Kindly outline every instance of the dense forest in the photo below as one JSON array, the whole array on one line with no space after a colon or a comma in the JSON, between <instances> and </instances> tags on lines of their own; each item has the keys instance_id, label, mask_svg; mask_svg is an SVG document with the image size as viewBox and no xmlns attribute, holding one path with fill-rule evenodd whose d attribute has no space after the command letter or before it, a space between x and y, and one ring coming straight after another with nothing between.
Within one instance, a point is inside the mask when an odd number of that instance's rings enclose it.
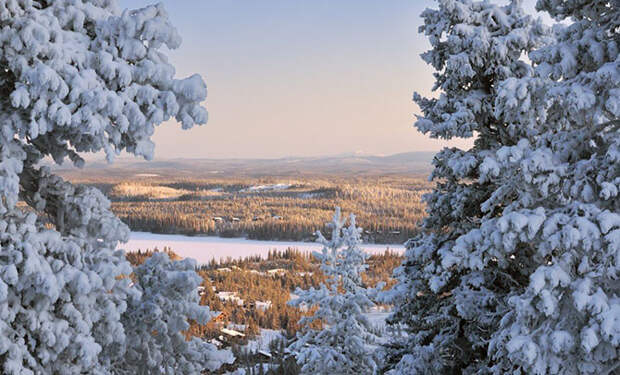
<instances>
[{"instance_id":1,"label":"dense forest","mask_svg":"<svg viewBox=\"0 0 620 375\"><path fill-rule=\"evenodd\" d=\"M225 237L244 237L263 240L280 240L313 241L315 231L322 229L336 206L340 206L344 212L356 212L358 223L364 230L364 241L371 243L402 243L417 233L417 224L424 215L424 206L420 198L431 189L429 184L424 178L397 176L381 177L348 178L323 176L294 180L266 178L239 178L166 181L155 179L137 179L133 182L121 181L83 181L102 189L113 202L112 209L132 230L159 233L170 233L215 235Z\"/></svg>"}]
</instances>

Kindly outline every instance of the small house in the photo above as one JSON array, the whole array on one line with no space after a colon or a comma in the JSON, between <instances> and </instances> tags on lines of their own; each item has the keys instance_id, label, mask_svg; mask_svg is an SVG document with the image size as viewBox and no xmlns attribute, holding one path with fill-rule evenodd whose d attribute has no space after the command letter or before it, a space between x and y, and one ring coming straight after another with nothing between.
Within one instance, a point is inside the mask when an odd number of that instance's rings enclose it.
<instances>
[{"instance_id":1,"label":"small house","mask_svg":"<svg viewBox=\"0 0 620 375\"><path fill-rule=\"evenodd\" d=\"M232 337L245 337L245 334L232 329L225 328L221 328L220 331L225 334Z\"/></svg>"}]
</instances>

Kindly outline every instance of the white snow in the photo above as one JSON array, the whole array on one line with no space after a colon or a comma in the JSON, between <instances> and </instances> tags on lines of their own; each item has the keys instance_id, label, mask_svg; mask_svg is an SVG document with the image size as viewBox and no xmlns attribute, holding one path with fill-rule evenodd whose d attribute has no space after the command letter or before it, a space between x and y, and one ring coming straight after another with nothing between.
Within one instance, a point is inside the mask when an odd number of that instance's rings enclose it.
<instances>
[{"instance_id":1,"label":"white snow","mask_svg":"<svg viewBox=\"0 0 620 375\"><path fill-rule=\"evenodd\" d=\"M285 190L291 187L293 185L289 184L277 183L279 184L262 185L258 185L252 186L246 189L242 189L241 192L257 192L266 191L281 190Z\"/></svg>"},{"instance_id":2,"label":"white snow","mask_svg":"<svg viewBox=\"0 0 620 375\"><path fill-rule=\"evenodd\" d=\"M242 333L231 329L225 328L221 328L220 331L225 334L234 337L243 337L246 335Z\"/></svg>"},{"instance_id":3,"label":"white snow","mask_svg":"<svg viewBox=\"0 0 620 375\"><path fill-rule=\"evenodd\" d=\"M244 304L244 300L237 296L237 292L232 292L222 291L215 294L217 295L217 296L220 300L225 301L236 303L237 305L241 306Z\"/></svg>"},{"instance_id":4,"label":"white snow","mask_svg":"<svg viewBox=\"0 0 620 375\"><path fill-rule=\"evenodd\" d=\"M212 315L207 306L200 306L197 288L203 280L195 272L195 261L171 261L165 253L157 254L133 269L120 252L115 250L118 243L128 240L129 228L111 212L109 200L96 188L71 184L53 173L43 160L52 160L58 164L68 161L77 167L83 166L86 154L102 152L110 162L122 152L152 159L154 146L151 137L159 123L176 119L185 130L207 121L207 111L201 105L207 94L206 85L199 75L176 79L176 68L168 62L167 51L179 47L181 39L161 4L123 11L117 1L0 1L0 62L0 90L2 97L0 108L0 227L0 373L8 375L25 374L114 374L154 373L164 375L212 371L233 360L231 351L222 351L196 337L189 340L181 333L189 328L189 319L204 325ZM49 217L50 227L43 227L36 217ZM19 199L30 208L17 205Z\"/></svg>"},{"instance_id":5,"label":"white snow","mask_svg":"<svg viewBox=\"0 0 620 375\"><path fill-rule=\"evenodd\" d=\"M219 260L228 257L236 258L254 255L259 255L266 258L270 250L284 251L288 248L295 248L303 252L320 251L322 247L319 243L309 242L279 241L266 241L250 240L243 238L222 238L210 236L194 236L159 234L143 232L131 232L129 241L118 247L129 251L133 251L157 248L161 250L165 246L169 247L178 255L195 259L199 263L204 264L213 259ZM387 249L400 253L404 253L404 246L399 244L362 244L363 250L371 254L383 253Z\"/></svg>"},{"instance_id":6,"label":"white snow","mask_svg":"<svg viewBox=\"0 0 620 375\"><path fill-rule=\"evenodd\" d=\"M277 330L267 329L260 329L260 335L253 340L249 340L247 344L243 348L248 351L252 352L256 352L260 350L267 351L269 350L269 346L272 341L279 339L284 338L284 336L281 331Z\"/></svg>"},{"instance_id":7,"label":"white snow","mask_svg":"<svg viewBox=\"0 0 620 375\"><path fill-rule=\"evenodd\" d=\"M256 301L255 304L256 310L266 311L267 309L271 308L272 304L272 302L270 301Z\"/></svg>"}]
</instances>

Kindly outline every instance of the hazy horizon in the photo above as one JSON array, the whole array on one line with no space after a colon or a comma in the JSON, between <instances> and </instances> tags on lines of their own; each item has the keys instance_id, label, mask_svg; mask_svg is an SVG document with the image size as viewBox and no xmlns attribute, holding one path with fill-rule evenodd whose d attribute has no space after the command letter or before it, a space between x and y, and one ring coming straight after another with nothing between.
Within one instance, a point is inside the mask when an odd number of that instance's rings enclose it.
<instances>
[{"instance_id":1,"label":"hazy horizon","mask_svg":"<svg viewBox=\"0 0 620 375\"><path fill-rule=\"evenodd\" d=\"M210 156L186 157L173 155L156 157L154 161L194 160L230 160L234 159L245 160L269 160L292 159L315 159L332 158L355 157L384 157L384 158L407 154L433 154L437 152L432 150L422 151L412 150L414 151L408 151L380 154L360 152L355 152L331 153L312 155L299 155L265 156L267 157L251 156L246 157ZM147 162L144 158L124 153L120 156L116 157L114 161L129 161L138 162L142 161ZM106 158L104 154L99 153L95 155L84 155L87 162L107 162ZM70 166L68 160L63 166Z\"/></svg>"},{"instance_id":2,"label":"hazy horizon","mask_svg":"<svg viewBox=\"0 0 620 375\"><path fill-rule=\"evenodd\" d=\"M418 109L411 99L414 91L430 96L433 81L432 70L418 55L430 47L425 37L417 32L422 21L419 15L424 8L436 6L431 0L378 2L366 0L321 1L305 2L294 0L237 1L213 0L194 2L163 0L164 5L183 40L181 47L168 53L181 78L198 72L207 83L208 95L205 105L210 115L206 125L184 131L173 121L160 125L152 138L156 145L155 160L178 158L206 158L217 159L240 158L257 159L291 157L311 157L360 152L371 155L437 151L446 146L470 147L472 140L433 140L419 133L413 126ZM121 7L136 8L151 4L153 0L120 0ZM532 11L534 0L526 0L526 7Z\"/></svg>"}]
</instances>

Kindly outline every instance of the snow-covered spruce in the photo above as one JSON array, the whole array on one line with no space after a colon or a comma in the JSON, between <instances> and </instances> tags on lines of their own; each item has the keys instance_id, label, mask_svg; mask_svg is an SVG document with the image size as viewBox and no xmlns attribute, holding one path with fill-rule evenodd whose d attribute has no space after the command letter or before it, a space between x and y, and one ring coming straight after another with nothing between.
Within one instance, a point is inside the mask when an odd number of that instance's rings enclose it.
<instances>
[{"instance_id":1,"label":"snow-covered spruce","mask_svg":"<svg viewBox=\"0 0 620 375\"><path fill-rule=\"evenodd\" d=\"M438 98L424 98L415 93L414 99L424 113L416 122L416 128L434 138L477 137L471 150L448 148L436 154L433 163L435 167L430 179L437 181L435 189L425 197L428 215L422 225L422 234L409 242L403 265L394 272L399 282L388 296L395 309L389 322L407 327L408 335L405 341L388 344L384 370L394 374L431 374L484 372L492 362L487 352L488 343L508 309L505 297L515 290L523 290L528 279L521 266L528 254L522 251L499 259L495 253L478 253L462 246L462 242L489 220L502 215L501 207L490 211L484 210L485 202L494 196L505 194L507 188L493 180L480 178L480 167L485 159L507 144L511 144L520 138L522 130L497 118L494 104L498 96L498 85L505 80L531 76L534 70L522 59L522 55L537 46L546 35L543 25L524 13L518 1L502 6L486 1L440 0L438 9L427 9L422 14L424 22L420 29L428 38L432 48L421 57L436 69L434 89L439 91Z\"/></svg>"},{"instance_id":2,"label":"snow-covered spruce","mask_svg":"<svg viewBox=\"0 0 620 375\"><path fill-rule=\"evenodd\" d=\"M427 200L429 216L423 224L424 234L412 241L405 263L396 271L400 282L392 297L398 306L392 320L409 325L411 341L393 350L389 368L395 373L418 374L460 371L465 373L526 374L611 374L618 370L620 335L620 200L618 196L620 182L619 73L617 30L620 18L619 8L614 1L538 1L538 7L559 19L570 18L573 23L555 26L554 38L547 37L541 28L516 11L515 4L505 8L466 1L440 1L440 11L425 11L426 30L435 48L425 57L439 70L437 85L445 93L437 100L417 100L425 114L416 125L435 136L469 136L473 130L479 133L473 150L445 150L436 157L433 178L442 179ZM461 30L477 30L470 25L477 17L472 9L495 9L481 19L506 27L506 35L517 36L507 44L501 32L482 32L469 43L472 48L454 48L465 40ZM477 54L475 46L484 46L511 58L502 63L489 54ZM532 68L516 61L520 52L529 52Z\"/></svg>"},{"instance_id":3,"label":"snow-covered spruce","mask_svg":"<svg viewBox=\"0 0 620 375\"><path fill-rule=\"evenodd\" d=\"M136 336L139 322L131 320L140 300L156 303L161 311L168 311L172 294L153 299L142 285L131 286L128 276L132 270L122 253L116 250L118 243L127 240L129 229L111 213L109 202L98 190L70 184L39 165L42 158L49 157L58 163L68 158L79 167L84 163L79 153L104 151L109 160L123 150L148 158L152 157L153 145L150 138L157 124L174 117L186 128L206 122L206 112L199 104L206 96L206 87L198 75L177 81L174 70L160 50L162 45L175 49L181 41L160 5L121 13L115 0L74 1L0 0L0 199L0 372L4 374L69 373L111 374L124 372L126 351L140 352L140 347L133 347L138 337L128 338L128 328ZM182 359L178 371L173 371L167 359L153 357L148 364L151 368L158 365L169 373L183 372L190 360L210 368L211 348L189 344L173 349ZM183 325L179 323L153 338L149 332L144 340L174 341ZM191 317L198 307L194 300L181 298L184 308L178 308L180 320ZM172 268L185 267L154 261L150 265ZM25 202L27 207L18 205L18 200Z\"/></svg>"},{"instance_id":4,"label":"snow-covered spruce","mask_svg":"<svg viewBox=\"0 0 620 375\"><path fill-rule=\"evenodd\" d=\"M489 344L489 351L495 362L493 369L497 374L515 368L530 374L612 374L620 371L620 53L620 5L617 1L543 0L536 5L559 20L572 21L554 26L554 41L530 53L535 69L534 76L508 79L499 86L495 112L515 128L525 129L520 139L503 147L485 159L480 167L480 179L492 181L504 190L490 197L482 207L486 213L502 210L501 218L487 220L478 232L464 237L461 243L464 251L490 254L503 263L513 256L526 255L521 264L525 289L515 290L506 300L509 309Z\"/></svg>"},{"instance_id":5,"label":"snow-covered spruce","mask_svg":"<svg viewBox=\"0 0 620 375\"><path fill-rule=\"evenodd\" d=\"M369 297L369 290L364 287L360 274L368 267L365 263L367 256L360 247L361 241L361 229L356 227L354 214L350 216L349 225L345 227L346 221L342 219L340 210L338 207L330 224L332 231L332 239L328 240L318 231L318 240L323 246L322 252L315 252L314 256L321 262L321 269L328 280L319 289L299 290L295 292L299 297L289 303L294 306L304 306L317 309L312 316L301 318L300 323L303 327L296 339L288 346L295 356L303 374L373 374L376 368L374 345L377 341L375 329L364 314L374 304ZM322 325L321 329L312 328L313 323Z\"/></svg>"},{"instance_id":6,"label":"snow-covered spruce","mask_svg":"<svg viewBox=\"0 0 620 375\"><path fill-rule=\"evenodd\" d=\"M213 345L194 337L188 341L183 333L189 328L188 318L204 325L213 316L208 307L199 305L197 289L203 280L195 271L196 265L194 260L171 261L166 253L155 253L141 265L134 269L133 277L142 294L129 300L127 310L122 317L122 322L127 336L126 345L127 351L120 364L116 367L123 371L115 371L120 374L196 374L205 369L213 371L219 368L222 363L232 363L233 359L231 351L219 350Z\"/></svg>"}]
</instances>

